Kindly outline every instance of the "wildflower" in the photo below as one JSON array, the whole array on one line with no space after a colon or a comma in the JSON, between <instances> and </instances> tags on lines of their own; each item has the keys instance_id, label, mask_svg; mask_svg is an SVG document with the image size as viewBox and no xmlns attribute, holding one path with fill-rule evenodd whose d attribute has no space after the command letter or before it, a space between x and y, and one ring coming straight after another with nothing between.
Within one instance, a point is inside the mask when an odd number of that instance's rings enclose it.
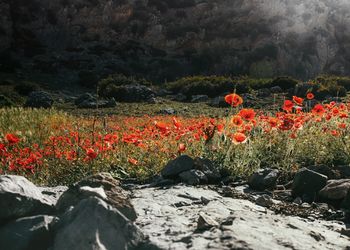
<instances>
[{"instance_id":1,"label":"wildflower","mask_svg":"<svg viewBox=\"0 0 350 250\"><path fill-rule=\"evenodd\" d=\"M296 104L302 106L300 105L304 105L303 104L304 99L296 96L293 96L293 100Z\"/></svg>"},{"instance_id":2,"label":"wildflower","mask_svg":"<svg viewBox=\"0 0 350 250\"><path fill-rule=\"evenodd\" d=\"M138 161L136 159L132 158L128 158L128 162L133 165L138 165Z\"/></svg>"},{"instance_id":3,"label":"wildflower","mask_svg":"<svg viewBox=\"0 0 350 250\"><path fill-rule=\"evenodd\" d=\"M243 119L240 117L242 116L236 115L232 117L231 122L234 126L240 127L243 123Z\"/></svg>"},{"instance_id":4,"label":"wildflower","mask_svg":"<svg viewBox=\"0 0 350 250\"><path fill-rule=\"evenodd\" d=\"M292 101L288 100L285 100L282 109L287 112L291 112L292 110L294 105Z\"/></svg>"},{"instance_id":5,"label":"wildflower","mask_svg":"<svg viewBox=\"0 0 350 250\"><path fill-rule=\"evenodd\" d=\"M245 143L247 140L247 138L245 134L240 132L238 132L234 133L232 136L231 134L231 139L234 144L238 144Z\"/></svg>"},{"instance_id":6,"label":"wildflower","mask_svg":"<svg viewBox=\"0 0 350 250\"><path fill-rule=\"evenodd\" d=\"M186 149L186 145L184 143L180 143L178 147L178 153L181 153L185 151Z\"/></svg>"},{"instance_id":7,"label":"wildflower","mask_svg":"<svg viewBox=\"0 0 350 250\"><path fill-rule=\"evenodd\" d=\"M336 130L332 130L330 131L332 135L336 137L337 136L339 136L339 132Z\"/></svg>"},{"instance_id":8,"label":"wildflower","mask_svg":"<svg viewBox=\"0 0 350 250\"><path fill-rule=\"evenodd\" d=\"M241 111L240 109L239 115L244 119L248 121L250 121L254 119L256 114L254 110L252 109L242 109Z\"/></svg>"},{"instance_id":9,"label":"wildflower","mask_svg":"<svg viewBox=\"0 0 350 250\"><path fill-rule=\"evenodd\" d=\"M238 95L234 93L232 94L226 95L225 97L225 101L230 105L234 107L236 107L242 104L243 102L243 98Z\"/></svg>"},{"instance_id":10,"label":"wildflower","mask_svg":"<svg viewBox=\"0 0 350 250\"><path fill-rule=\"evenodd\" d=\"M314 94L310 92L306 94L308 95L306 96L308 100L310 100L314 99Z\"/></svg>"},{"instance_id":11,"label":"wildflower","mask_svg":"<svg viewBox=\"0 0 350 250\"><path fill-rule=\"evenodd\" d=\"M312 113L318 115L323 115L325 111L324 107L320 104L317 104L317 106L316 104L312 110Z\"/></svg>"},{"instance_id":12,"label":"wildflower","mask_svg":"<svg viewBox=\"0 0 350 250\"><path fill-rule=\"evenodd\" d=\"M16 135L12 134L6 134L6 136L5 136L7 141L8 141L9 144L17 144L20 140Z\"/></svg>"},{"instance_id":13,"label":"wildflower","mask_svg":"<svg viewBox=\"0 0 350 250\"><path fill-rule=\"evenodd\" d=\"M88 148L86 151L86 155L89 157L87 158L94 159L98 156L96 155L98 155L96 151L92 148Z\"/></svg>"}]
</instances>

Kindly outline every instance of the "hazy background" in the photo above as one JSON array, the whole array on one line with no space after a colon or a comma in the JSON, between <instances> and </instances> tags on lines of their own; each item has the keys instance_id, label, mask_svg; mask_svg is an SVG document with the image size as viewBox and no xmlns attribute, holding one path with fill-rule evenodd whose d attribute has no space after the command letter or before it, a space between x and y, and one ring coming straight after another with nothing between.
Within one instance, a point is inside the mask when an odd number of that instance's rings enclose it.
<instances>
[{"instance_id":1,"label":"hazy background","mask_svg":"<svg viewBox=\"0 0 350 250\"><path fill-rule=\"evenodd\" d=\"M342 75L350 75L350 2L343 0L206 0L52 0L48 1L32 0L0 0L0 71L45 74L60 78L60 81L81 81L83 75L93 80L115 72L142 76L158 82L167 81L186 75L204 74L249 75L256 77L270 77L278 75L289 75L302 79L307 79L323 73Z\"/></svg>"}]
</instances>

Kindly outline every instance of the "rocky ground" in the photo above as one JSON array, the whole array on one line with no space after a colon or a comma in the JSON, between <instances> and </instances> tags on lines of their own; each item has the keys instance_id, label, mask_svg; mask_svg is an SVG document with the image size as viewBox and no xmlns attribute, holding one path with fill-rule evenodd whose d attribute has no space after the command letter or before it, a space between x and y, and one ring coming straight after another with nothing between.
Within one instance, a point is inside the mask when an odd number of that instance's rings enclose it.
<instances>
[{"instance_id":1,"label":"rocky ground","mask_svg":"<svg viewBox=\"0 0 350 250\"><path fill-rule=\"evenodd\" d=\"M302 169L294 176L292 190L266 189L279 174L277 170L260 170L253 174L247 182L229 182L225 185L220 174L209 167L209 162L196 159L194 166L189 156L184 156L169 162L164 168L160 177L150 184L144 185L117 181L107 172L88 177L68 187L37 187L22 176L0 175L0 240L2 249L145 249L307 249L350 249L350 240L349 219L346 214L347 198L342 197L349 192L349 179L329 180L318 194L342 200L340 208L320 202L319 198L305 203L317 183L316 177L325 182L327 177L308 169ZM210 184L197 186L202 181L210 182L220 177L221 181L214 185ZM303 189L299 187L306 187L307 192L295 198L296 193ZM313 186L304 180L312 180ZM200 162L202 170L197 170ZM297 183L302 180L304 184Z\"/></svg>"},{"instance_id":2,"label":"rocky ground","mask_svg":"<svg viewBox=\"0 0 350 250\"><path fill-rule=\"evenodd\" d=\"M344 223L337 221L328 221L302 218L297 216L278 214L271 210L248 200L224 197L217 191L209 187L194 187L180 185L164 188L139 188L133 191L133 197L131 201L135 208L138 217L135 222L141 229L156 245L163 249L350 249L350 238L342 233L345 229ZM235 189L238 194L243 192L244 186ZM273 199L272 203L281 203Z\"/></svg>"}]
</instances>

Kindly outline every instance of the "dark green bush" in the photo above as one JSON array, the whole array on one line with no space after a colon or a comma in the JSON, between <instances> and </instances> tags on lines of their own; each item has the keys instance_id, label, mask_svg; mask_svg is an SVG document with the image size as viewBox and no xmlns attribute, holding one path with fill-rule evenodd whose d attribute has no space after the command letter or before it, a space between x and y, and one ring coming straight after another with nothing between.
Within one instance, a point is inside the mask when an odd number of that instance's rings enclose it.
<instances>
[{"instance_id":1,"label":"dark green bush","mask_svg":"<svg viewBox=\"0 0 350 250\"><path fill-rule=\"evenodd\" d=\"M142 84L140 85L150 86L153 84L152 83L142 78L140 79L132 77L128 77L124 75L120 74L113 74L103 79L98 82L98 91L101 96L109 97L113 97L116 96L119 91L118 86L127 85Z\"/></svg>"},{"instance_id":2,"label":"dark green bush","mask_svg":"<svg viewBox=\"0 0 350 250\"><path fill-rule=\"evenodd\" d=\"M283 90L287 90L295 87L298 83L298 81L297 80L290 77L277 77L271 82L271 86L278 86L282 88Z\"/></svg>"},{"instance_id":3,"label":"dark green bush","mask_svg":"<svg viewBox=\"0 0 350 250\"><path fill-rule=\"evenodd\" d=\"M11 100L6 96L0 94L0 108L5 107L7 107L14 106L14 102Z\"/></svg>"},{"instance_id":4,"label":"dark green bush","mask_svg":"<svg viewBox=\"0 0 350 250\"><path fill-rule=\"evenodd\" d=\"M227 92L231 92L236 91L236 93L242 93L249 92L249 87L245 84L228 77L220 76L193 76L191 77L185 77L178 80L174 82L168 83L166 84L166 88L171 91L176 92L181 92L189 98L193 95L207 95L210 97L214 97Z\"/></svg>"},{"instance_id":5,"label":"dark green bush","mask_svg":"<svg viewBox=\"0 0 350 250\"><path fill-rule=\"evenodd\" d=\"M30 94L30 93L39 89L38 85L32 82L23 82L16 85L15 84L14 90L19 94L22 96L26 96Z\"/></svg>"}]
</instances>

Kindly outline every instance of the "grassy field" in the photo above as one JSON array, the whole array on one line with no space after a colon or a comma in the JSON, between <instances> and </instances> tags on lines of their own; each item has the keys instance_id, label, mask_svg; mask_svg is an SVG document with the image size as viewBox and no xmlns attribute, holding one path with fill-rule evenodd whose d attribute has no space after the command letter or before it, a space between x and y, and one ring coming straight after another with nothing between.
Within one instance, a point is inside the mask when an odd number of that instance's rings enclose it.
<instances>
[{"instance_id":1,"label":"grassy field","mask_svg":"<svg viewBox=\"0 0 350 250\"><path fill-rule=\"evenodd\" d=\"M349 123L349 105L344 103L336 103L320 104L312 108L308 106L309 100L295 97L294 100L279 100L274 107L270 105L264 109L252 109L244 108L244 104L230 103L237 107L226 108L213 108L203 104L198 104L167 102L159 104L119 104L115 109L97 110L79 110L66 108L65 112L56 109L46 110L36 110L17 108L0 109L0 172L25 175L36 183L48 185L69 184L87 175L102 171L107 171L120 178L134 178L138 180L145 180L157 174L167 162L181 154L187 154L194 157L206 157L214 161L218 167L228 170L234 175L246 176L256 169L262 167L273 167L288 171L293 171L301 167L316 164L338 165L350 163ZM158 111L169 106L176 110L178 114L168 116L160 115Z\"/></svg>"}]
</instances>

